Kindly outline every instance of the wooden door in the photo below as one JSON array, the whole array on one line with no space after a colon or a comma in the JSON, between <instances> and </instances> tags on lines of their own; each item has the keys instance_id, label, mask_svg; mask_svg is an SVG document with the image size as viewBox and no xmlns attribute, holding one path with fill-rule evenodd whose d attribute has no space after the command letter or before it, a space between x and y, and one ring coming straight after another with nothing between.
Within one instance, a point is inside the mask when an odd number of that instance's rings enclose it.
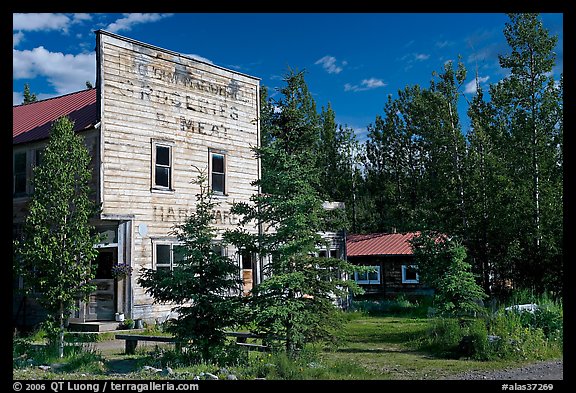
<instances>
[{"instance_id":1,"label":"wooden door","mask_svg":"<svg viewBox=\"0 0 576 393\"><path fill-rule=\"evenodd\" d=\"M96 291L90 294L86 308L86 312L85 319L94 321L99 320L114 320L115 316L115 283L112 274L112 267L115 262L115 250L103 250L99 250L99 254L96 260L97 266L96 278L92 281L97 287Z\"/></svg>"}]
</instances>

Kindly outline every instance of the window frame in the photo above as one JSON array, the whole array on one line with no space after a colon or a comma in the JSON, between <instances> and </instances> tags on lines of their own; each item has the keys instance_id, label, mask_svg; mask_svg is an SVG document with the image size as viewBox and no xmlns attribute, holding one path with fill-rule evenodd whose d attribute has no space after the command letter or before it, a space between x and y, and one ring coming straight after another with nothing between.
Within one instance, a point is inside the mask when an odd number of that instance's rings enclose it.
<instances>
[{"instance_id":1,"label":"window frame","mask_svg":"<svg viewBox=\"0 0 576 393\"><path fill-rule=\"evenodd\" d=\"M416 279L406 279L406 271L409 269L417 269L417 265L412 264L406 265L408 264L403 264L402 267L402 283L405 284L419 284L419 275L417 271L415 272L416 276Z\"/></svg>"},{"instance_id":2,"label":"window frame","mask_svg":"<svg viewBox=\"0 0 576 393\"><path fill-rule=\"evenodd\" d=\"M366 278L365 280L361 279L359 279L359 275L358 271L354 271L354 280L355 280L357 284L372 285L380 285L381 283L381 266L379 265L365 265L364 267L374 268L375 272L366 272L361 274L366 274ZM370 280L370 274L374 274L375 273L377 274L377 279L375 280Z\"/></svg>"},{"instance_id":3,"label":"window frame","mask_svg":"<svg viewBox=\"0 0 576 393\"><path fill-rule=\"evenodd\" d=\"M13 198L18 198L25 197L29 195L29 186L30 178L28 174L28 169L29 163L28 156L28 150L24 150L22 151L17 151L13 152L13 178L12 182L13 192ZM16 169L16 159L17 155L24 155L24 170L17 172ZM24 192L16 192L16 185L17 181L16 180L17 176L24 177Z\"/></svg>"},{"instance_id":4,"label":"window frame","mask_svg":"<svg viewBox=\"0 0 576 393\"><path fill-rule=\"evenodd\" d=\"M13 199L30 197L34 192L33 180L34 176L34 168L40 164L40 161L44 153L45 147L37 147L33 148L29 148L17 151L13 151L13 175L12 179ZM24 155L24 170L20 172L16 173L16 155L20 155ZM24 191L16 193L16 175L24 177Z\"/></svg>"},{"instance_id":5,"label":"window frame","mask_svg":"<svg viewBox=\"0 0 576 393\"><path fill-rule=\"evenodd\" d=\"M177 241L167 240L154 240L152 250L153 248L153 270L158 271L158 266L162 269L167 269L171 271L178 267L178 263L174 262L174 247L183 246L185 245ZM169 259L170 259L168 264L164 263L158 264L158 246L169 246Z\"/></svg>"},{"instance_id":6,"label":"window frame","mask_svg":"<svg viewBox=\"0 0 576 393\"><path fill-rule=\"evenodd\" d=\"M209 187L214 196L227 196L228 192L227 163L228 159L227 152L222 150L216 149L209 149L208 153L209 181ZM222 164L223 168L223 172L215 172L214 169L213 157L217 155L218 156L222 156L223 163ZM214 190L214 183L213 178L215 174L222 176L222 191Z\"/></svg>"},{"instance_id":7,"label":"window frame","mask_svg":"<svg viewBox=\"0 0 576 393\"><path fill-rule=\"evenodd\" d=\"M152 157L151 168L151 191L165 191L174 192L174 142L169 140L156 139L152 139L151 142ZM156 168L160 165L164 168L168 167L168 186L157 184L156 173ZM167 166L163 164L157 164L157 159L158 147L168 148L169 152L169 162Z\"/></svg>"}]
</instances>

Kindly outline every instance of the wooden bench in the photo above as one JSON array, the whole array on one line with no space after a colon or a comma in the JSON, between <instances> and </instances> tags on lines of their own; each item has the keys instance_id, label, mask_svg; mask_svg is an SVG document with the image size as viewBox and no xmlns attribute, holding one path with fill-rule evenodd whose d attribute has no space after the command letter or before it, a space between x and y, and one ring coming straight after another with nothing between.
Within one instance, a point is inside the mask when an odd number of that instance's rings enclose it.
<instances>
[{"instance_id":1,"label":"wooden bench","mask_svg":"<svg viewBox=\"0 0 576 393\"><path fill-rule=\"evenodd\" d=\"M120 334L116 334L114 338L121 340L125 340L125 354L134 354L138 343L138 341L162 342L169 343L175 343L177 348L179 348L180 344L176 338L168 336L160 336L140 335Z\"/></svg>"},{"instance_id":2,"label":"wooden bench","mask_svg":"<svg viewBox=\"0 0 576 393\"><path fill-rule=\"evenodd\" d=\"M167 336L161 336L121 334L116 334L114 338L121 340L125 340L125 354L134 354L139 341L159 342L170 343L176 343L176 349L181 348L181 344L175 337ZM236 338L236 344L249 350L266 351L270 349L269 347L270 346L252 343L247 343L248 338L256 339L261 338L261 336L247 332L238 332L226 331L224 335Z\"/></svg>"},{"instance_id":3,"label":"wooden bench","mask_svg":"<svg viewBox=\"0 0 576 393\"><path fill-rule=\"evenodd\" d=\"M249 350L255 350L261 352L266 352L270 350L270 347L266 345L257 344L253 343L237 342L236 341L236 345L243 347Z\"/></svg>"}]
</instances>

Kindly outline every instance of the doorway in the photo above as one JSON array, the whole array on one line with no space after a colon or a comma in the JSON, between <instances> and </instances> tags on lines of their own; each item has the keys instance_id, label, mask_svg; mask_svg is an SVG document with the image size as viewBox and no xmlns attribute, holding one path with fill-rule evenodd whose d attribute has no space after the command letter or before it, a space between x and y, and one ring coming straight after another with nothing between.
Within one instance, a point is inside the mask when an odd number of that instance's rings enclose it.
<instances>
[{"instance_id":1,"label":"doorway","mask_svg":"<svg viewBox=\"0 0 576 393\"><path fill-rule=\"evenodd\" d=\"M85 319L92 321L100 321L115 320L115 299L116 295L115 290L115 281L112 275L112 267L116 262L116 248L104 248L99 250L99 253L95 261L96 267L96 274L95 279L91 281L96 286L96 290L89 295L86 310Z\"/></svg>"}]
</instances>

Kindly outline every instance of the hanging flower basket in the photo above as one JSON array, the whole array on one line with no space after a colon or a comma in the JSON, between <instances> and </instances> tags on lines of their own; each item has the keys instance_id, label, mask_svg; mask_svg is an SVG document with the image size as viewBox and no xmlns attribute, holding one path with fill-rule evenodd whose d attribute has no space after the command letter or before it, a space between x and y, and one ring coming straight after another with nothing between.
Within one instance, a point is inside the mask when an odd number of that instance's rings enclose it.
<instances>
[{"instance_id":1,"label":"hanging flower basket","mask_svg":"<svg viewBox=\"0 0 576 393\"><path fill-rule=\"evenodd\" d=\"M121 263L121 264L114 265L112 268L112 276L117 279L122 279L132 273L132 267L125 263Z\"/></svg>"}]
</instances>

